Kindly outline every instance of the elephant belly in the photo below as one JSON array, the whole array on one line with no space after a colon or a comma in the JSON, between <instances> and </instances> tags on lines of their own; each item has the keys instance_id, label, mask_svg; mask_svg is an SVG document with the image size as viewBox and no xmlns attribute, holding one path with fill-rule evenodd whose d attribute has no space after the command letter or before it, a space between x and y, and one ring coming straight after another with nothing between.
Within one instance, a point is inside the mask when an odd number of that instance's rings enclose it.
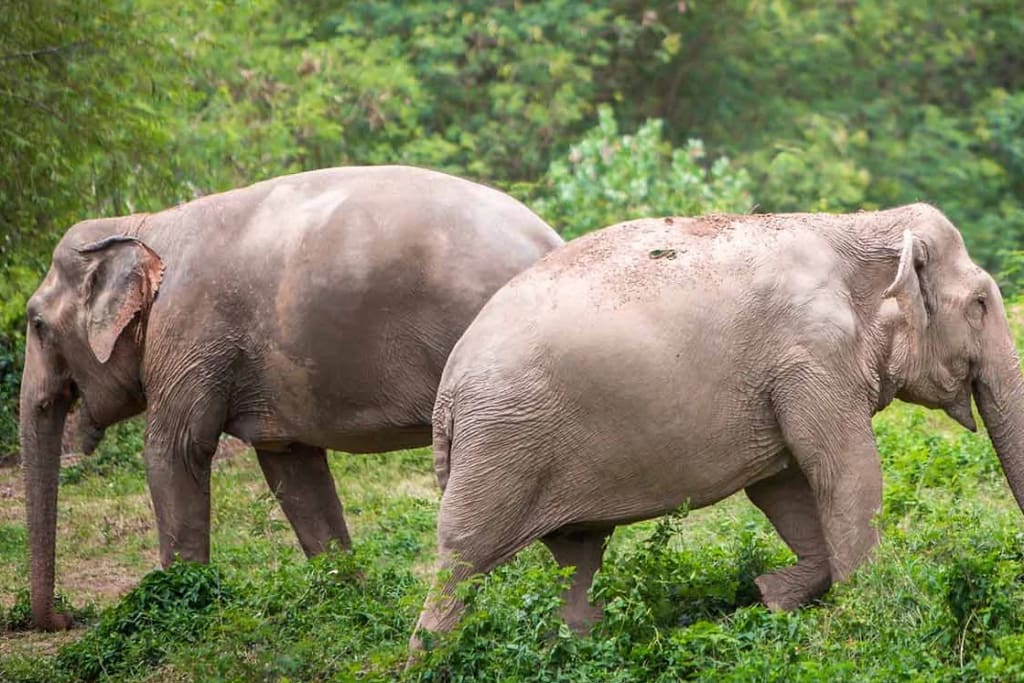
<instances>
[{"instance_id":1,"label":"elephant belly","mask_svg":"<svg viewBox=\"0 0 1024 683\"><path fill-rule=\"evenodd\" d=\"M562 506L561 501L574 501L561 512L575 517L574 522L624 524L660 516L685 505L692 510L714 504L756 482L778 473L791 464L788 452L780 445L753 447L749 444L706 443L677 451L654 448L634 451L628 461L622 461L622 450L602 457L603 462L593 463L593 454L584 457L586 470L601 472L616 471L612 477L603 476L580 486L580 478L573 476L564 477L565 489L551 498L555 506Z\"/></svg>"},{"instance_id":2,"label":"elephant belly","mask_svg":"<svg viewBox=\"0 0 1024 683\"><path fill-rule=\"evenodd\" d=\"M353 453L371 453L426 446L432 441L430 417L436 381L420 368L410 368L400 385L396 385L381 373L361 379L354 373L325 373L315 379L305 367L279 363L263 375L264 386L235 396L235 406L224 430L258 447L266 446L268 450L286 448L288 444L297 443Z\"/></svg>"},{"instance_id":3,"label":"elephant belly","mask_svg":"<svg viewBox=\"0 0 1024 683\"><path fill-rule=\"evenodd\" d=\"M340 432L330 436L322 446L329 449L353 453L378 453L404 449L425 447L431 444L431 424L397 427L392 427L363 432Z\"/></svg>"},{"instance_id":4,"label":"elephant belly","mask_svg":"<svg viewBox=\"0 0 1024 683\"><path fill-rule=\"evenodd\" d=\"M300 443L348 452L368 453L426 446L431 442L431 413L446 350L454 341L403 323L359 325L360 320L345 320L332 326L322 321L306 330L304 345L271 343L251 362L240 368L226 431L254 444L279 444ZM309 337L321 340L315 345Z\"/></svg>"},{"instance_id":5,"label":"elephant belly","mask_svg":"<svg viewBox=\"0 0 1024 683\"><path fill-rule=\"evenodd\" d=\"M351 453L377 453L428 446L431 442L431 424L387 425L355 429L341 425L327 429L313 425L302 424L284 428L275 418L242 417L233 419L227 424L225 431L259 449L274 452L286 451L292 444L298 443Z\"/></svg>"}]
</instances>

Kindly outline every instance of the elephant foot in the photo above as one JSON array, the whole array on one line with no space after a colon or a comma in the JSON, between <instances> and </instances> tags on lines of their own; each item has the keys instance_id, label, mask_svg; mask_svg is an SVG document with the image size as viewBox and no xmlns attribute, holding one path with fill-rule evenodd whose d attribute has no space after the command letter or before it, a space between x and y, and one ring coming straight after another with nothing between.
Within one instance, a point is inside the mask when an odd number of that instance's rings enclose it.
<instances>
[{"instance_id":1,"label":"elephant foot","mask_svg":"<svg viewBox=\"0 0 1024 683\"><path fill-rule=\"evenodd\" d=\"M71 630L74 626L73 618L70 613L56 612L52 612L48 620L41 623L37 623L36 627L43 631L55 632L58 631Z\"/></svg>"},{"instance_id":2,"label":"elephant foot","mask_svg":"<svg viewBox=\"0 0 1024 683\"><path fill-rule=\"evenodd\" d=\"M567 604L562 607L560 614L571 630L579 636L584 637L589 635L593 627L603 619L603 609L601 605L581 604Z\"/></svg>"},{"instance_id":3,"label":"elephant foot","mask_svg":"<svg viewBox=\"0 0 1024 683\"><path fill-rule=\"evenodd\" d=\"M832 585L827 560L816 562L803 561L791 566L756 578L755 583L760 591L762 603L771 611L789 611L799 608L824 594Z\"/></svg>"}]
</instances>

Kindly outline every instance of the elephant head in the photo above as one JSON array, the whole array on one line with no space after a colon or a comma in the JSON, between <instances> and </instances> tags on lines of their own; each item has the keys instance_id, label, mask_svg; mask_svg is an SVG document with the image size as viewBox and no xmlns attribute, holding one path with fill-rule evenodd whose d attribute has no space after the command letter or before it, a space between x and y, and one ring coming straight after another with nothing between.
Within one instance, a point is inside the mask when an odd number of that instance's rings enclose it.
<instances>
[{"instance_id":1,"label":"elephant head","mask_svg":"<svg viewBox=\"0 0 1024 683\"><path fill-rule=\"evenodd\" d=\"M976 429L971 406L972 395L986 427L1018 505L1024 506L1024 384L1020 363L998 286L991 276L970 260L959 231L938 211L922 205L920 220L902 234L897 274L883 294L883 311L888 304L896 322L890 337L889 374L893 393L902 400L942 410L971 431Z\"/></svg>"},{"instance_id":2,"label":"elephant head","mask_svg":"<svg viewBox=\"0 0 1024 683\"><path fill-rule=\"evenodd\" d=\"M146 408L139 370L146 318L162 279L163 264L158 255L138 239L121 234L124 218L83 222L71 229L56 248L48 274L28 302L25 363L20 392L20 437L25 478L29 543L32 616L38 628L52 629L69 626L67 618L54 612L53 603L57 491L62 431L67 414L77 400L84 447L88 453L97 445L105 427L138 413Z\"/></svg>"}]
</instances>

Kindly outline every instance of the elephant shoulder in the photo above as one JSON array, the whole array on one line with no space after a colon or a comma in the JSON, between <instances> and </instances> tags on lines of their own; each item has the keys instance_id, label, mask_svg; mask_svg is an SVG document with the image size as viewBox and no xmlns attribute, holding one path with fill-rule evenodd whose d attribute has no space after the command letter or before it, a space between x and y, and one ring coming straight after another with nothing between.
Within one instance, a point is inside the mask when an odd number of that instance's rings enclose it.
<instances>
[{"instance_id":1,"label":"elephant shoulder","mask_svg":"<svg viewBox=\"0 0 1024 683\"><path fill-rule=\"evenodd\" d=\"M849 269L842 257L829 244L812 233L795 235L775 249L766 251L755 267L753 288L769 313L768 317L776 322L779 334L814 357L826 358L855 343L861 334L863 324L857 314L849 284Z\"/></svg>"}]
</instances>

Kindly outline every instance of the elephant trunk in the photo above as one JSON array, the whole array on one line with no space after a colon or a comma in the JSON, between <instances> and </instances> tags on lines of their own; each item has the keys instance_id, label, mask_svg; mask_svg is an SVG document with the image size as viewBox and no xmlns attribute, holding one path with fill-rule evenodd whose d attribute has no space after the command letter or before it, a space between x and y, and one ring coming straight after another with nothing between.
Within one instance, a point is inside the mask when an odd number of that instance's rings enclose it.
<instances>
[{"instance_id":1,"label":"elephant trunk","mask_svg":"<svg viewBox=\"0 0 1024 683\"><path fill-rule=\"evenodd\" d=\"M973 384L973 395L1010 487L1019 507L1024 511L1024 379L1021 374L1020 362L1013 344L1009 341L998 352L984 361Z\"/></svg>"},{"instance_id":2,"label":"elephant trunk","mask_svg":"<svg viewBox=\"0 0 1024 683\"><path fill-rule=\"evenodd\" d=\"M46 367L37 342L30 338L27 350L20 397L20 437L26 496L26 506L29 542L31 610L35 627L46 630L56 630L70 627L70 618L56 613L54 602L56 525L58 483L63 427L72 401L70 381L61 381L58 372Z\"/></svg>"}]
</instances>

